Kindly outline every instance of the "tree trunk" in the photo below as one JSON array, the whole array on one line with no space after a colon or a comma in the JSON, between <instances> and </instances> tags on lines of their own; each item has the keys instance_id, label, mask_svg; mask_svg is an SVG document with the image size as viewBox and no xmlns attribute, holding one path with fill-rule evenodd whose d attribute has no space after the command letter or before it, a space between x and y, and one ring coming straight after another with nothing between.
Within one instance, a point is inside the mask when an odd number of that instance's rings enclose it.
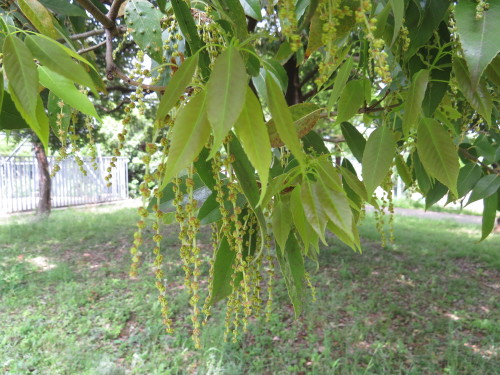
<instances>
[{"instance_id":1,"label":"tree trunk","mask_svg":"<svg viewBox=\"0 0 500 375\"><path fill-rule=\"evenodd\" d=\"M299 77L299 68L294 54L284 65L285 71L287 72L288 80L288 86L287 91L285 96L287 103L289 106L301 103L303 102L303 98L301 90L300 82Z\"/></svg>"},{"instance_id":2,"label":"tree trunk","mask_svg":"<svg viewBox=\"0 0 500 375\"><path fill-rule=\"evenodd\" d=\"M51 211L51 180L50 176L48 159L42 144L38 143L34 143L35 156L37 160L39 175L39 191L40 197L37 209L37 215L42 216L48 216Z\"/></svg>"}]
</instances>

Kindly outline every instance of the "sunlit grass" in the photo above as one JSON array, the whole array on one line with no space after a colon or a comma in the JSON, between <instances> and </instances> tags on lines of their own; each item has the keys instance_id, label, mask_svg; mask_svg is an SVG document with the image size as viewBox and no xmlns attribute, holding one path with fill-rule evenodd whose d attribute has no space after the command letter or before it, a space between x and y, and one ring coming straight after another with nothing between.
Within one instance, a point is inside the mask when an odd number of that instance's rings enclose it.
<instances>
[{"instance_id":1,"label":"sunlit grass","mask_svg":"<svg viewBox=\"0 0 500 375\"><path fill-rule=\"evenodd\" d=\"M301 317L296 321L282 281L277 282L275 309L268 324L258 320L251 321L249 333L243 335L238 343L223 343L223 306L217 306L202 335L203 350L195 351L190 340L188 301L177 254L177 240L174 228L166 228L167 274L176 329L174 337L164 334L150 265L153 258L146 250L139 280L127 277L130 260L128 251L136 220L135 209L97 210L56 210L47 221L35 221L26 216L12 222L2 221L0 230L0 373L15 374L353 374L496 374L499 367L500 243L498 234L479 244L480 227L447 221L434 221L405 217L395 218L396 243L382 249L371 215L366 218L360 229L363 240L363 254L355 253L334 240L320 255L320 268L316 273L314 263L308 263L318 297L317 303L308 302Z\"/></svg>"}]
</instances>

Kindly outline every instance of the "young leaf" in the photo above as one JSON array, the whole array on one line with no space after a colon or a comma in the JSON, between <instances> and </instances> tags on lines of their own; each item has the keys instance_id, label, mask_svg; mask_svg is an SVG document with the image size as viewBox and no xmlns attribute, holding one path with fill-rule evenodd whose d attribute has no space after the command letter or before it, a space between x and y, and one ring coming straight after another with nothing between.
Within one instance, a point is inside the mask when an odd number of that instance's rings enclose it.
<instances>
[{"instance_id":1,"label":"young leaf","mask_svg":"<svg viewBox=\"0 0 500 375\"><path fill-rule=\"evenodd\" d=\"M417 149L419 157L427 173L448 187L454 196L458 196L457 189L457 182L459 171L459 165L457 149L448 133L435 119L425 118L420 123L417 132Z\"/></svg>"},{"instance_id":2,"label":"young leaf","mask_svg":"<svg viewBox=\"0 0 500 375\"><path fill-rule=\"evenodd\" d=\"M284 251L278 251L276 252L279 264L287 287L288 293L294 307L295 315L296 319L299 316L302 310L302 306L306 298L305 270L303 258L300 247L293 233L290 233Z\"/></svg>"},{"instance_id":3,"label":"young leaf","mask_svg":"<svg viewBox=\"0 0 500 375\"><path fill-rule=\"evenodd\" d=\"M207 85L207 116L213 131L214 138L210 156L213 157L222 143L224 139L235 123L242 111L245 101L248 79L243 59L236 47L230 46L218 57L215 63L211 77Z\"/></svg>"},{"instance_id":4,"label":"young leaf","mask_svg":"<svg viewBox=\"0 0 500 375\"><path fill-rule=\"evenodd\" d=\"M251 89L248 86L245 100L245 104L239 118L236 123L235 127L235 131L250 161L257 171L259 175L261 184L261 200L264 196L266 191L269 175L269 171L272 159L271 147L267 130L263 117L261 105Z\"/></svg>"},{"instance_id":5,"label":"young leaf","mask_svg":"<svg viewBox=\"0 0 500 375\"><path fill-rule=\"evenodd\" d=\"M342 65L338 70L334 83L327 106L327 111L330 112L333 108L341 94L351 73L353 65L353 60L350 56Z\"/></svg>"},{"instance_id":6,"label":"young leaf","mask_svg":"<svg viewBox=\"0 0 500 375\"><path fill-rule=\"evenodd\" d=\"M297 134L300 139L311 131L321 117L322 109L315 104L311 103L301 103L289 107ZM274 119L270 119L266 124L269 137L272 147L281 147L286 144L281 139L276 127Z\"/></svg>"},{"instance_id":7,"label":"young leaf","mask_svg":"<svg viewBox=\"0 0 500 375\"><path fill-rule=\"evenodd\" d=\"M165 175L162 188L176 175L190 164L200 152L210 136L210 128L206 114L206 93L203 91L193 97L179 112L175 121L171 136L171 144L165 170Z\"/></svg>"},{"instance_id":8,"label":"young leaf","mask_svg":"<svg viewBox=\"0 0 500 375\"><path fill-rule=\"evenodd\" d=\"M305 168L305 156L294 126L293 119L284 97L279 87L269 73L267 73L266 80L266 85L270 111L274 121L278 133L281 139L284 143L291 151L301 166Z\"/></svg>"},{"instance_id":9,"label":"young leaf","mask_svg":"<svg viewBox=\"0 0 500 375\"><path fill-rule=\"evenodd\" d=\"M487 123L491 125L491 116L493 105L491 96L484 82L480 82L477 87L474 88L465 62L462 58L455 56L453 59L453 69L458 85L458 87L472 107L482 116Z\"/></svg>"},{"instance_id":10,"label":"young leaf","mask_svg":"<svg viewBox=\"0 0 500 375\"><path fill-rule=\"evenodd\" d=\"M272 226L277 245L283 252L285 249L285 245L291 230L292 218L288 203L284 203L281 199L275 203L273 210L272 219Z\"/></svg>"},{"instance_id":11,"label":"young leaf","mask_svg":"<svg viewBox=\"0 0 500 375\"><path fill-rule=\"evenodd\" d=\"M6 75L8 79L11 88L10 93L15 103L17 99L16 107L20 105L25 113L34 119L37 105L38 89L38 72L32 54L22 41L13 34L9 34L5 39L3 49L3 63Z\"/></svg>"},{"instance_id":12,"label":"young leaf","mask_svg":"<svg viewBox=\"0 0 500 375\"><path fill-rule=\"evenodd\" d=\"M423 69L417 72L413 77L413 81L409 89L404 108L403 122L402 126L404 135L407 136L418 122L422 108L422 104L429 79L429 70Z\"/></svg>"},{"instance_id":13,"label":"young leaf","mask_svg":"<svg viewBox=\"0 0 500 375\"><path fill-rule=\"evenodd\" d=\"M371 196L375 190L383 181L389 172L394 156L396 148L396 144L392 130L385 126L382 126L375 130L369 137L363 154L362 163L362 173L363 179L367 192L368 196Z\"/></svg>"},{"instance_id":14,"label":"young leaf","mask_svg":"<svg viewBox=\"0 0 500 375\"><path fill-rule=\"evenodd\" d=\"M148 0L129 0L125 8L125 20L132 36L137 45L153 59L160 63L162 62L163 50L161 22L161 14Z\"/></svg>"},{"instance_id":15,"label":"young leaf","mask_svg":"<svg viewBox=\"0 0 500 375\"><path fill-rule=\"evenodd\" d=\"M363 94L364 90L363 81L361 80L352 80L347 83L341 95L338 104L338 113L336 121L338 123L340 123L348 120L358 113L359 108L363 105L365 98Z\"/></svg>"},{"instance_id":16,"label":"young leaf","mask_svg":"<svg viewBox=\"0 0 500 375\"><path fill-rule=\"evenodd\" d=\"M500 35L498 32L498 24L500 17L500 1L492 1L488 3L488 8L484 10L482 17L479 19L476 18L476 2L469 0L459 0L455 8L455 15L457 30L462 47L464 56L471 75L470 79L472 90L476 89L482 74L487 66L500 51Z\"/></svg>"},{"instance_id":17,"label":"young leaf","mask_svg":"<svg viewBox=\"0 0 500 375\"><path fill-rule=\"evenodd\" d=\"M171 78L159 103L156 115L156 121L163 121L170 111L179 100L180 96L184 93L188 85L192 80L198 64L198 54L195 54L184 61L176 72Z\"/></svg>"},{"instance_id":18,"label":"young leaf","mask_svg":"<svg viewBox=\"0 0 500 375\"><path fill-rule=\"evenodd\" d=\"M405 7L404 1L396 0L390 0L390 3L393 11L394 21L394 29L391 43L389 44L392 46L396 40L400 30L403 24L403 22Z\"/></svg>"},{"instance_id":19,"label":"young leaf","mask_svg":"<svg viewBox=\"0 0 500 375\"><path fill-rule=\"evenodd\" d=\"M40 63L57 73L73 81L89 88L97 95L97 90L93 81L84 67L72 59L72 54L69 54L70 50L62 45L40 35L28 35L25 40L25 43L32 53L34 57L40 61Z\"/></svg>"},{"instance_id":20,"label":"young leaf","mask_svg":"<svg viewBox=\"0 0 500 375\"><path fill-rule=\"evenodd\" d=\"M366 141L362 134L351 124L348 122L343 122L341 125L341 130L345 140L354 157L361 163L364 150L365 149Z\"/></svg>"},{"instance_id":21,"label":"young leaf","mask_svg":"<svg viewBox=\"0 0 500 375\"><path fill-rule=\"evenodd\" d=\"M487 198L496 192L500 187L500 176L494 174L490 174L483 177L477 182L472 190L472 192L466 205L468 205L473 202L478 200Z\"/></svg>"},{"instance_id":22,"label":"young leaf","mask_svg":"<svg viewBox=\"0 0 500 375\"><path fill-rule=\"evenodd\" d=\"M77 89L72 81L58 74L43 66L39 66L38 69L40 80L40 84L47 88L63 100L63 101L79 111L90 116L92 116L99 120L100 119L93 105L85 94L82 93Z\"/></svg>"},{"instance_id":23,"label":"young leaf","mask_svg":"<svg viewBox=\"0 0 500 375\"><path fill-rule=\"evenodd\" d=\"M498 196L498 191L483 200L483 204L482 227L482 234L481 241L487 238L494 228L498 201L497 194Z\"/></svg>"},{"instance_id":24,"label":"young leaf","mask_svg":"<svg viewBox=\"0 0 500 375\"><path fill-rule=\"evenodd\" d=\"M46 35L51 38L56 39L61 36L56 29L54 22L55 20L49 11L37 0L18 0L17 3L22 12L36 28L39 32Z\"/></svg>"},{"instance_id":25,"label":"young leaf","mask_svg":"<svg viewBox=\"0 0 500 375\"><path fill-rule=\"evenodd\" d=\"M317 234L321 238L322 242L326 244L324 233L328 221L325 213L323 210L323 204L320 200L319 194L317 192L319 181L311 181L305 177L301 185L301 198L304 211L309 223Z\"/></svg>"},{"instance_id":26,"label":"young leaf","mask_svg":"<svg viewBox=\"0 0 500 375\"><path fill-rule=\"evenodd\" d=\"M261 9L260 1L258 0L240 0L240 2L244 10L245 14L246 15L258 21L262 20Z\"/></svg>"}]
</instances>

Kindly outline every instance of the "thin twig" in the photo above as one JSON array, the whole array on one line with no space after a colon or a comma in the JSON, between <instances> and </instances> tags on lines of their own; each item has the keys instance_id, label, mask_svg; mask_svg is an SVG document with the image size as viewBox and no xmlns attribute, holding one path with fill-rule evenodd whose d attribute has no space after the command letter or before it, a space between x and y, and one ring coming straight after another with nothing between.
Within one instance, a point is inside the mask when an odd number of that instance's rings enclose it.
<instances>
[{"instance_id":1,"label":"thin twig","mask_svg":"<svg viewBox=\"0 0 500 375\"><path fill-rule=\"evenodd\" d=\"M81 55L82 54L87 53L91 51L95 50L105 45L106 44L106 40L105 40L101 42L86 48L80 49L77 53Z\"/></svg>"},{"instance_id":2,"label":"thin twig","mask_svg":"<svg viewBox=\"0 0 500 375\"><path fill-rule=\"evenodd\" d=\"M322 140L326 142L335 143L340 143L345 142L345 139L342 137L323 137Z\"/></svg>"},{"instance_id":3,"label":"thin twig","mask_svg":"<svg viewBox=\"0 0 500 375\"><path fill-rule=\"evenodd\" d=\"M97 29L82 33L78 34L70 35L69 39L74 40L85 39L92 36L104 34L105 33L105 29L101 28L102 29Z\"/></svg>"},{"instance_id":4,"label":"thin twig","mask_svg":"<svg viewBox=\"0 0 500 375\"><path fill-rule=\"evenodd\" d=\"M493 174L500 175L500 171L498 169L494 169L490 167L482 162L476 157L474 155L470 154L468 150L461 147L457 148L462 154L464 157L480 165L488 171Z\"/></svg>"}]
</instances>

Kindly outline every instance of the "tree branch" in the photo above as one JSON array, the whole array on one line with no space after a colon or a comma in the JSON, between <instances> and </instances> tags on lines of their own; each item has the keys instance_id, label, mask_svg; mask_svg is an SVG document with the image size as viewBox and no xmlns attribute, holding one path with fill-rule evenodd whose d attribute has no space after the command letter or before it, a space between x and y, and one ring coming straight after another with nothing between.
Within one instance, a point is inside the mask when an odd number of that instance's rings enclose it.
<instances>
[{"instance_id":1,"label":"tree branch","mask_svg":"<svg viewBox=\"0 0 500 375\"><path fill-rule=\"evenodd\" d=\"M111 19L103 13L89 0L76 0L83 8L93 15L96 20L103 25L105 29L113 29L116 27L115 23L113 19Z\"/></svg>"},{"instance_id":2,"label":"tree branch","mask_svg":"<svg viewBox=\"0 0 500 375\"><path fill-rule=\"evenodd\" d=\"M118 111L118 110L126 104L130 103L130 99L126 98L128 99L123 100L117 105L114 108L110 109L100 105L97 106L100 110L108 114L111 113Z\"/></svg>"},{"instance_id":3,"label":"tree branch","mask_svg":"<svg viewBox=\"0 0 500 375\"><path fill-rule=\"evenodd\" d=\"M86 48L80 49L77 53L81 55L82 54L87 53L94 50L99 48L105 45L106 44L106 40L101 42Z\"/></svg>"},{"instance_id":4,"label":"tree branch","mask_svg":"<svg viewBox=\"0 0 500 375\"><path fill-rule=\"evenodd\" d=\"M105 29L97 29L78 34L70 35L69 39L74 40L84 39L92 36L104 34L105 33Z\"/></svg>"},{"instance_id":5,"label":"tree branch","mask_svg":"<svg viewBox=\"0 0 500 375\"><path fill-rule=\"evenodd\" d=\"M470 153L469 152L468 150L461 147L457 148L467 160L468 159L474 162L475 163L480 165L488 171L493 174L500 175L500 171L498 169L494 169L490 167L482 162L476 157Z\"/></svg>"},{"instance_id":6,"label":"tree branch","mask_svg":"<svg viewBox=\"0 0 500 375\"><path fill-rule=\"evenodd\" d=\"M126 0L114 0L107 15L108 18L114 21L115 21L118 15L119 10L121 6L124 2Z\"/></svg>"},{"instance_id":7,"label":"tree branch","mask_svg":"<svg viewBox=\"0 0 500 375\"><path fill-rule=\"evenodd\" d=\"M300 81L299 86L302 87L310 80L315 76L318 71L318 69L320 68L316 67L312 70Z\"/></svg>"}]
</instances>

